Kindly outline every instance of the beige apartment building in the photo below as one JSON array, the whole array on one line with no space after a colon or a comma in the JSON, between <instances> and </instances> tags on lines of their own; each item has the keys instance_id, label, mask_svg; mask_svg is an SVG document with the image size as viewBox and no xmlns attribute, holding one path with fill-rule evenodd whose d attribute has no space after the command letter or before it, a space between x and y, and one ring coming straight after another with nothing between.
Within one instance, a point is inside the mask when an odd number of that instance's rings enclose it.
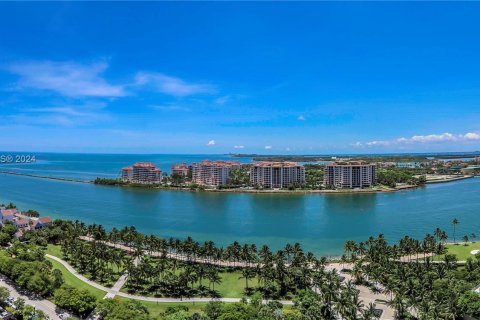
<instances>
[{"instance_id":1,"label":"beige apartment building","mask_svg":"<svg viewBox=\"0 0 480 320\"><path fill-rule=\"evenodd\" d=\"M181 164L176 164L172 166L171 170L171 174L173 175L175 174L183 177L187 177L190 169L189 170L189 166L185 163L179 163Z\"/></svg>"},{"instance_id":2,"label":"beige apartment building","mask_svg":"<svg viewBox=\"0 0 480 320\"><path fill-rule=\"evenodd\" d=\"M336 188L361 188L370 187L376 184L377 175L376 164L369 164L359 161L351 161L349 162L338 162L326 165L324 173L324 182L325 186L332 186Z\"/></svg>"},{"instance_id":3,"label":"beige apartment building","mask_svg":"<svg viewBox=\"0 0 480 320\"><path fill-rule=\"evenodd\" d=\"M250 171L250 181L253 186L257 186L265 188L287 188L291 186L299 186L305 184L305 171L304 166L295 162L260 162L252 164Z\"/></svg>"},{"instance_id":4,"label":"beige apartment building","mask_svg":"<svg viewBox=\"0 0 480 320\"><path fill-rule=\"evenodd\" d=\"M223 186L229 184L229 176L232 169L240 168L240 163L237 161L227 161L219 160L215 161L205 160L199 163L192 163L192 182L200 185L211 186Z\"/></svg>"},{"instance_id":5,"label":"beige apartment building","mask_svg":"<svg viewBox=\"0 0 480 320\"><path fill-rule=\"evenodd\" d=\"M152 163L146 162L137 162L133 166L122 168L122 180L127 182L142 183L162 183L162 171Z\"/></svg>"}]
</instances>

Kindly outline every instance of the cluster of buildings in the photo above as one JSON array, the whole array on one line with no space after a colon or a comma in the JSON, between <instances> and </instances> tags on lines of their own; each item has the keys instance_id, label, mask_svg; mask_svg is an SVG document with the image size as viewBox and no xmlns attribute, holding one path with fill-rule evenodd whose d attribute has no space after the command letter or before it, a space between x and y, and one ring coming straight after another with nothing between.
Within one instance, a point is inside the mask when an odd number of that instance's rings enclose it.
<instances>
[{"instance_id":1,"label":"cluster of buildings","mask_svg":"<svg viewBox=\"0 0 480 320\"><path fill-rule=\"evenodd\" d=\"M377 176L377 169L375 164L368 164L361 161L351 161L347 162L337 162L325 165L324 176L324 185L337 188L363 188L370 187L376 184Z\"/></svg>"},{"instance_id":2,"label":"cluster of buildings","mask_svg":"<svg viewBox=\"0 0 480 320\"><path fill-rule=\"evenodd\" d=\"M271 189L295 187L299 187L305 184L305 169L303 165L296 162L283 162L263 161L250 164L247 172L243 171L245 178L249 178L250 186ZM239 161L209 160L189 164L183 163L173 165L171 169L172 176L188 178L191 183L203 186L218 187L229 185L231 181L231 171L243 167ZM324 179L324 185L336 188L363 188L370 187L376 184L377 176L377 164L369 164L359 161L338 161L325 166ZM161 183L163 178L161 170L152 163L140 162L132 166L123 168L121 177L123 181L138 183Z\"/></svg>"},{"instance_id":3,"label":"cluster of buildings","mask_svg":"<svg viewBox=\"0 0 480 320\"><path fill-rule=\"evenodd\" d=\"M15 234L16 237L21 237L25 231L29 230L33 230L40 229L51 224L52 220L49 216L43 217L33 217L27 216L23 214L15 208L10 208L8 209L4 206L0 206L0 224L4 224L10 222L15 226L17 230Z\"/></svg>"}]
</instances>

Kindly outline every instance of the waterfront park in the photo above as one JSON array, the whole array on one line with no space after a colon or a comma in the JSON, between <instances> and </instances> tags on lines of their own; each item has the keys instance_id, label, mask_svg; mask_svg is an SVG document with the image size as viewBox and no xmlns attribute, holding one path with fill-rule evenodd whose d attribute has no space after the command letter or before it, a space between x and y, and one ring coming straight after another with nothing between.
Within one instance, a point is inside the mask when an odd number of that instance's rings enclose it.
<instances>
[{"instance_id":1,"label":"waterfront park","mask_svg":"<svg viewBox=\"0 0 480 320\"><path fill-rule=\"evenodd\" d=\"M452 223L451 236L444 230L437 228L420 240L406 236L396 243L389 243L381 234L361 242L347 241L344 246L344 255L334 259L328 259L303 250L299 243L286 244L284 248L273 252L267 245L261 247L234 242L223 248L210 241L200 243L189 237L185 239L165 238L139 233L134 227L106 230L100 225L87 225L78 221L56 220L48 227L27 232L19 239L15 239L8 224L3 226L0 233L3 248L0 253L0 271L18 286L51 301L74 317L84 318L94 314L105 319L247 319L374 319L382 317L436 319L456 319L465 315L479 316L480 307L475 289L480 281L480 255L470 254L480 246L473 238L452 238L459 221L455 219Z\"/></svg>"}]
</instances>

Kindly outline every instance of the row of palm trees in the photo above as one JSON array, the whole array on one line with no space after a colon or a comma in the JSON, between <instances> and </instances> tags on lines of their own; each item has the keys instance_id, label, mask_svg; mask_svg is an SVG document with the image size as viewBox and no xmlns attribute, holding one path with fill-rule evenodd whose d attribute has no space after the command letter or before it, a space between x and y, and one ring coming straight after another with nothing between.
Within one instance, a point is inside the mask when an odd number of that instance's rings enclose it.
<instances>
[{"instance_id":1,"label":"row of palm trees","mask_svg":"<svg viewBox=\"0 0 480 320\"><path fill-rule=\"evenodd\" d=\"M352 241L348 241L345 246L345 260L354 263L354 268L359 270L355 277L357 282L371 286L373 290L382 291L390 296L389 304L394 308L398 319L416 318L421 319L462 319L465 315L480 316L480 308L478 303L479 295L473 295L471 290L480 280L480 260L471 258L466 262L465 271L457 269L456 257L454 255L446 254L445 245L447 238L445 232L437 228L433 235L427 234L423 240L412 239L406 236L397 243L390 246L382 235L377 238L370 237L366 242L358 244ZM432 257L443 254L443 259L437 261Z\"/></svg>"},{"instance_id":2,"label":"row of palm trees","mask_svg":"<svg viewBox=\"0 0 480 320\"><path fill-rule=\"evenodd\" d=\"M131 227L107 232L101 225L86 225L80 222L58 221L49 229L61 228L65 235L60 241L64 255L81 270L99 278L113 269L124 269L128 274L127 290L138 293L159 296L181 297L202 296L220 296L215 290L222 282L222 272L236 272L239 276L239 281L244 281L245 293L260 292L263 298L274 299L298 297L296 306L307 313L316 310L310 319L356 319L369 320L377 318L374 304L364 305L359 296L359 292L351 281L344 282L336 270L326 270L327 258L317 258L310 252L305 253L299 244L288 244L282 249L274 252L266 245L259 249L254 245L241 245L236 241L225 248L217 247L211 240L201 244L190 238L184 240L174 239L162 239L155 236L144 236ZM129 254L122 250L106 245L109 242L134 248ZM307 303L300 297L307 295L314 300L314 304ZM217 265L222 261L227 261L232 264L228 268ZM93 241L81 241L80 236L92 237ZM148 255L155 252L164 253L156 256ZM176 257L189 257L190 259L176 259ZM197 259L202 259L200 264Z\"/></svg>"},{"instance_id":3,"label":"row of palm trees","mask_svg":"<svg viewBox=\"0 0 480 320\"><path fill-rule=\"evenodd\" d=\"M468 260L464 271L458 272L455 256L447 254L445 248L448 237L445 231L438 228L420 240L406 236L390 246L382 235L376 238L372 237L363 242L346 241L342 262L354 264L350 271L355 282L342 282L338 274L325 268L327 262L325 258L318 258L309 252L305 253L299 244L287 244L283 249L273 252L268 246L242 245L236 242L224 248L218 247L211 241L200 243L190 238L183 240L172 238L166 239L141 234L133 227L127 227L119 230L114 228L109 233L100 225L86 225L80 222L57 222L53 228L61 228L66 236L62 240L62 250L85 270L100 277L112 267L125 268L129 274L128 289L137 292L145 292L155 295L183 297L197 295L216 296L215 285L222 284L221 272L238 271L245 282L245 292L260 291L264 298L275 299L302 295L305 291L314 296L322 319L333 319L339 316L345 319L359 319L372 307L361 304L355 284L369 285L375 293L382 291L391 297L386 302L394 308L399 319L415 316L420 319L455 319L466 314L479 316L468 302L470 290L476 281L480 281L480 261ZM107 243L122 245L133 249L130 256L121 250L111 248ZM90 242L79 240L79 236L87 236L94 239ZM138 266L133 263L135 257L143 257ZM222 267L221 262L229 261L229 267ZM150 257L148 253L161 253Z\"/></svg>"}]
</instances>

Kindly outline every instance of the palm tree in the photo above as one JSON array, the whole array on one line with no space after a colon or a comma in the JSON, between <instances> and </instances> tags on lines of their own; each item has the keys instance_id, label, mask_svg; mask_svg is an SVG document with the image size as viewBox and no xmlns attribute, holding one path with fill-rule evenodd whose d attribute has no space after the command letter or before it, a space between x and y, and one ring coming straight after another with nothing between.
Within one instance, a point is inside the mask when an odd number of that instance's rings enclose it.
<instances>
[{"instance_id":1,"label":"palm tree","mask_svg":"<svg viewBox=\"0 0 480 320\"><path fill-rule=\"evenodd\" d=\"M454 218L452 221L453 229L453 235L454 243L456 243L455 235L456 227L459 223L458 219Z\"/></svg>"}]
</instances>

